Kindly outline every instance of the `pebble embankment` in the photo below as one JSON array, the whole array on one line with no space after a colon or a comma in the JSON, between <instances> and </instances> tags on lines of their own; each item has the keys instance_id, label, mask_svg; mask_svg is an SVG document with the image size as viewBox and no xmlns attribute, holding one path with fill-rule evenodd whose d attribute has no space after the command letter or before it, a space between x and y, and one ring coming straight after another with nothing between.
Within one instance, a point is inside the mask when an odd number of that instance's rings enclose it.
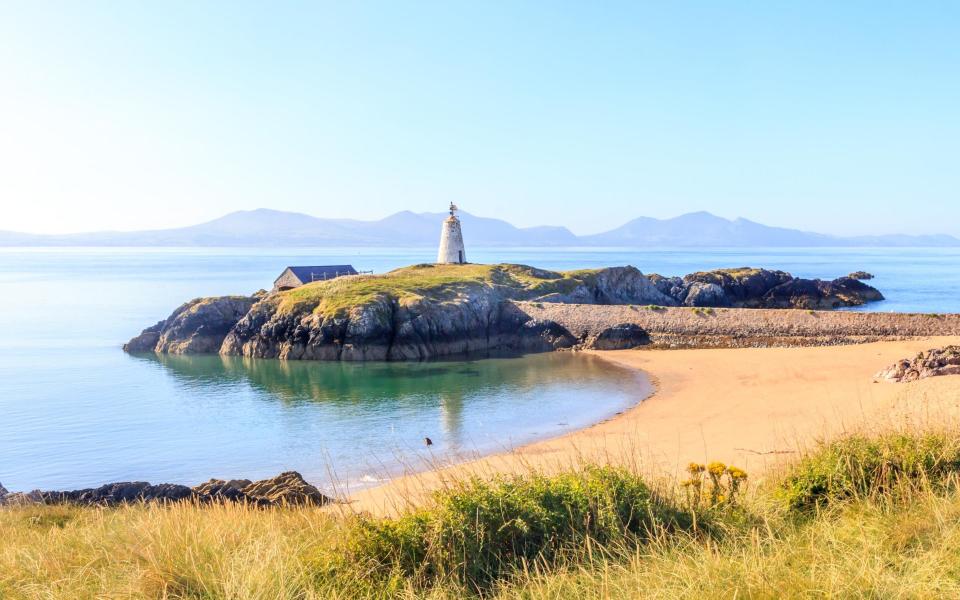
<instances>
[{"instance_id":1,"label":"pebble embankment","mask_svg":"<svg viewBox=\"0 0 960 600\"><path fill-rule=\"evenodd\" d=\"M516 305L533 319L556 323L584 342L585 347L608 329L630 325L642 329L649 338L649 346L656 348L712 348L822 346L924 337L960 335L960 314L943 315L844 311L820 311L772 309L699 308L620 305L587 305L523 302Z\"/></svg>"}]
</instances>

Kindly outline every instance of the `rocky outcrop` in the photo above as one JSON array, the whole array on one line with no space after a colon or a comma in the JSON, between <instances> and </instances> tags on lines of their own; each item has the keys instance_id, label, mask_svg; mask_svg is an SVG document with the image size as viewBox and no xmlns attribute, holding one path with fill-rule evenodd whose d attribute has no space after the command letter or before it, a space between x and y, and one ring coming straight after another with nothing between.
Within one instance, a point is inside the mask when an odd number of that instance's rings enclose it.
<instances>
[{"instance_id":1,"label":"rocky outcrop","mask_svg":"<svg viewBox=\"0 0 960 600\"><path fill-rule=\"evenodd\" d=\"M291 471L282 473L273 478L251 483L240 490L246 497L275 506L296 505L323 505L334 501L320 492L317 488L305 481L299 473Z\"/></svg>"},{"instance_id":2,"label":"rocky outcrop","mask_svg":"<svg viewBox=\"0 0 960 600\"><path fill-rule=\"evenodd\" d=\"M738 269L727 269L693 273L682 278L651 275L650 279L658 290L674 299L676 304L694 307L773 308L833 309L848 306L857 306L884 298L879 291L851 277L843 277L830 281L795 278L787 272L743 267Z\"/></svg>"},{"instance_id":3,"label":"rocky outcrop","mask_svg":"<svg viewBox=\"0 0 960 600\"><path fill-rule=\"evenodd\" d=\"M306 505L323 505L333 502L333 499L323 494L314 486L305 481L301 475L294 471L289 471L272 478L254 482L247 480L222 480L214 479L193 488L194 495L200 502L243 502L265 506Z\"/></svg>"},{"instance_id":4,"label":"rocky outcrop","mask_svg":"<svg viewBox=\"0 0 960 600\"><path fill-rule=\"evenodd\" d=\"M761 301L763 308L796 308L820 310L826 310L849 306L858 306L869 302L883 300L882 294L874 288L855 279L844 277L829 282L820 280L809 280L797 279L773 288L764 295Z\"/></svg>"},{"instance_id":5,"label":"rocky outcrop","mask_svg":"<svg viewBox=\"0 0 960 600\"><path fill-rule=\"evenodd\" d=\"M708 307L721 306L727 306L729 302L727 294L723 287L715 283L705 282L691 282L688 285L683 296L682 304L686 306Z\"/></svg>"},{"instance_id":6,"label":"rocky outcrop","mask_svg":"<svg viewBox=\"0 0 960 600\"><path fill-rule=\"evenodd\" d=\"M911 360L907 359L902 360L876 374L875 378L882 381L897 382L906 382L938 376L960 374L960 346L952 345L943 348L933 349L920 353Z\"/></svg>"},{"instance_id":7,"label":"rocky outcrop","mask_svg":"<svg viewBox=\"0 0 960 600\"><path fill-rule=\"evenodd\" d=\"M677 305L677 301L660 290L652 280L635 267L627 266L602 269L569 292L548 294L532 298L511 296L511 299L518 299L577 304L649 304L669 306Z\"/></svg>"},{"instance_id":8,"label":"rocky outcrop","mask_svg":"<svg viewBox=\"0 0 960 600\"><path fill-rule=\"evenodd\" d=\"M199 500L203 502L257 502L252 500L248 495L244 493L244 489L252 485L252 481L246 479L232 480L211 479L208 481L192 488L192 491Z\"/></svg>"},{"instance_id":9,"label":"rocky outcrop","mask_svg":"<svg viewBox=\"0 0 960 600\"><path fill-rule=\"evenodd\" d=\"M541 351L572 347L578 342L555 324L533 321L508 301L515 299L532 299L543 302L676 304L674 300L660 293L647 277L634 267L618 267L589 272L578 278L527 267L493 270L489 283L469 280L449 286L454 293L403 295L387 292L365 297L345 309L325 310L322 298L291 304L282 293L255 298L209 298L192 301L179 308L170 318L145 331L126 345L125 350L177 353L217 352L227 355L296 360L412 360L498 349L529 351ZM418 267L425 280L430 276L428 267ZM528 285L528 278L534 278L540 285Z\"/></svg>"},{"instance_id":10,"label":"rocky outcrop","mask_svg":"<svg viewBox=\"0 0 960 600\"><path fill-rule=\"evenodd\" d=\"M147 352L152 351L172 354L217 353L227 335L238 321L247 314L257 300L256 297L228 296L195 299L182 305L168 318L145 330L122 347L129 352Z\"/></svg>"},{"instance_id":11,"label":"rocky outcrop","mask_svg":"<svg viewBox=\"0 0 960 600\"><path fill-rule=\"evenodd\" d=\"M563 344L564 334L547 324L529 323L529 318L505 301L505 296L496 289L473 286L448 299L419 298L399 299L383 295L342 312L325 313L308 304L286 311L277 297L259 303L237 324L226 338L220 350L222 354L297 360L414 360L502 348L533 350L548 350Z\"/></svg>"},{"instance_id":12,"label":"rocky outcrop","mask_svg":"<svg viewBox=\"0 0 960 600\"><path fill-rule=\"evenodd\" d=\"M315 487L305 481L299 473L290 471L269 479L253 482L249 480L218 480L214 479L192 488L176 484L164 484L152 485L146 482L128 482L108 484L100 487L70 491L44 491L36 490L24 493L8 493L0 486L0 504L14 505L25 504L63 504L109 506L133 503L172 503L190 500L201 503L219 503L230 502L245 503L258 506L323 505L334 501Z\"/></svg>"},{"instance_id":13,"label":"rocky outcrop","mask_svg":"<svg viewBox=\"0 0 960 600\"><path fill-rule=\"evenodd\" d=\"M320 303L304 303L291 309L285 306L281 294L270 297L257 304L233 328L220 348L221 354L300 360L413 360L491 350L545 351L572 347L579 342L555 324L533 320L509 301L520 298L553 303L605 304L647 303L672 303L638 270L632 267L617 267L602 270L578 280L562 280L567 285L555 284L559 275L548 271L532 270L524 274L542 279L547 293L510 285L494 277L492 285L469 283L452 287L457 293L400 297L383 293L341 311L323 311Z\"/></svg>"},{"instance_id":14,"label":"rocky outcrop","mask_svg":"<svg viewBox=\"0 0 960 600\"><path fill-rule=\"evenodd\" d=\"M192 494L191 489L187 486L172 484L152 485L146 482L123 482L109 484L95 488L91 488L69 491L45 491L35 490L30 492L9 494L2 500L8 504L65 504L114 506L126 503L143 502L180 501L190 498Z\"/></svg>"},{"instance_id":15,"label":"rocky outcrop","mask_svg":"<svg viewBox=\"0 0 960 600\"><path fill-rule=\"evenodd\" d=\"M852 279L861 280L870 280L874 279L874 275L868 272L860 270L862 271L857 271L850 273L847 277Z\"/></svg>"}]
</instances>

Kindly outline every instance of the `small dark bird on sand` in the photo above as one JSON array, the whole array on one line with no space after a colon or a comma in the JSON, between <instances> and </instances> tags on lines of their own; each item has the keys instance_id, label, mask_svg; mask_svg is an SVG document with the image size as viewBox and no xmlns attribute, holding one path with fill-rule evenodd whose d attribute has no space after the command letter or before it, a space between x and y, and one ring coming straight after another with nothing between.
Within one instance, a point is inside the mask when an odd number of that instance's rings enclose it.
<instances>
[{"instance_id":1,"label":"small dark bird on sand","mask_svg":"<svg viewBox=\"0 0 960 600\"><path fill-rule=\"evenodd\" d=\"M434 444L433 443L432 441L429 437L425 437L424 439L426 446L430 446Z\"/></svg>"}]
</instances>

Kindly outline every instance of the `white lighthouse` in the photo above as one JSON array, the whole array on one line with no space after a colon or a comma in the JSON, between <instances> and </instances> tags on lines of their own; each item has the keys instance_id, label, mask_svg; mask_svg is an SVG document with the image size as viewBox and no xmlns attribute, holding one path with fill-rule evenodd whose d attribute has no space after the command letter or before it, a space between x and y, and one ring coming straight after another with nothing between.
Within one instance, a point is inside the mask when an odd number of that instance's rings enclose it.
<instances>
[{"instance_id":1,"label":"white lighthouse","mask_svg":"<svg viewBox=\"0 0 960 600\"><path fill-rule=\"evenodd\" d=\"M466 263L465 249L462 234L460 221L455 213L459 209L456 205L451 203L449 208L450 216L443 221L440 242L437 260L438 264L462 264Z\"/></svg>"}]
</instances>

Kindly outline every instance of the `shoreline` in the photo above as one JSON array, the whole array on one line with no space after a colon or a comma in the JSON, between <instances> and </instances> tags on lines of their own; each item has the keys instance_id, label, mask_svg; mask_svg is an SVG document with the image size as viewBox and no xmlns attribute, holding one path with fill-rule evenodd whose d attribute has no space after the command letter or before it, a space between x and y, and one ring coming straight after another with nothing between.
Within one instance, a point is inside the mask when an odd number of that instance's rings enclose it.
<instances>
[{"instance_id":1,"label":"shoreline","mask_svg":"<svg viewBox=\"0 0 960 600\"><path fill-rule=\"evenodd\" d=\"M442 489L462 477L558 470L586 462L628 465L652 477L676 477L687 463L719 460L746 469L753 477L761 476L819 438L869 427L899 426L953 418L960 415L960 377L937 377L909 383L874 383L873 374L894 362L930 348L960 343L959 336L941 336L834 346L762 348L588 351L593 355L625 368L644 372L655 390L620 415L578 430L502 452L451 465L439 465L427 471L405 474L386 483L351 494L343 507L350 511L389 516L423 503L434 490Z\"/></svg>"},{"instance_id":2,"label":"shoreline","mask_svg":"<svg viewBox=\"0 0 960 600\"><path fill-rule=\"evenodd\" d=\"M894 426L960 416L960 377L938 377L907 383L874 382L874 374L893 363L927 349L960 343L960 336L934 336L844 345L800 347L598 350L580 350L635 378L638 394L628 407L584 427L551 434L511 447L508 440L502 444L443 457L418 456L416 461L402 462L364 487L334 482L326 491L343 502L329 506L336 510L391 515L423 503L434 490L440 489L463 477L563 470L585 462L628 466L652 478L677 477L688 462L720 461L746 469L752 476L761 476L818 438L878 425Z\"/></svg>"},{"instance_id":3,"label":"shoreline","mask_svg":"<svg viewBox=\"0 0 960 600\"><path fill-rule=\"evenodd\" d=\"M609 420L634 407L653 392L653 387L642 374L585 353L551 352L550 353L470 355L425 362L441 364L450 360L473 369L472 362L492 363L495 373L510 366L496 366L497 360L509 359L511 366L517 359L538 361L520 368L522 381L515 376L504 380L511 386L522 386L499 394L503 395L498 412L504 415L502 427L481 431L479 436L467 438L461 447L440 443L429 448L421 444L387 445L390 454L382 461L366 456L353 463L278 462L272 470L241 469L231 472L207 467L197 476L154 476L137 473L79 483L75 480L47 485L43 483L1 480L12 493L28 494L38 492L53 494L143 482L157 486L197 487L210 480L264 479L292 469L324 492L339 499L346 499L360 491L377 487L402 476L470 462L490 455L508 453L525 446L576 432ZM539 407L544 396L557 397L550 389L561 387L558 400L567 404L565 409L544 410ZM517 421L515 415L517 394L529 397L530 411L525 420ZM437 421L428 421L424 431L438 441L432 430L445 425L442 408ZM591 406L584 406L581 400L594 394L606 399ZM277 359L258 359L263 362L280 363ZM549 373L530 380L534 372L541 373ZM487 420L488 416L477 413L476 418ZM338 464L345 467L342 473L336 468ZM435 388L443 396L443 390Z\"/></svg>"},{"instance_id":4,"label":"shoreline","mask_svg":"<svg viewBox=\"0 0 960 600\"><path fill-rule=\"evenodd\" d=\"M339 479L331 489L335 496L349 502L353 495L389 484L398 477L412 476L436 470L452 468L500 454L509 454L540 443L573 435L616 419L628 413L653 396L656 392L656 385L645 371L618 364L593 351L581 351L561 351L593 356L604 363L606 367L614 371L622 371L635 380L640 390L639 394L632 396L629 403L618 410L607 413L598 420L579 426L569 428L565 426L556 431L532 434L527 441L516 443L509 440L487 443L482 446L439 456L421 452L402 456L402 460L390 466L384 465L376 475L365 473L352 481ZM376 481L360 482L359 479L376 477ZM510 358L520 358L527 355L521 354ZM434 359L435 361L447 360L444 358Z\"/></svg>"}]
</instances>

